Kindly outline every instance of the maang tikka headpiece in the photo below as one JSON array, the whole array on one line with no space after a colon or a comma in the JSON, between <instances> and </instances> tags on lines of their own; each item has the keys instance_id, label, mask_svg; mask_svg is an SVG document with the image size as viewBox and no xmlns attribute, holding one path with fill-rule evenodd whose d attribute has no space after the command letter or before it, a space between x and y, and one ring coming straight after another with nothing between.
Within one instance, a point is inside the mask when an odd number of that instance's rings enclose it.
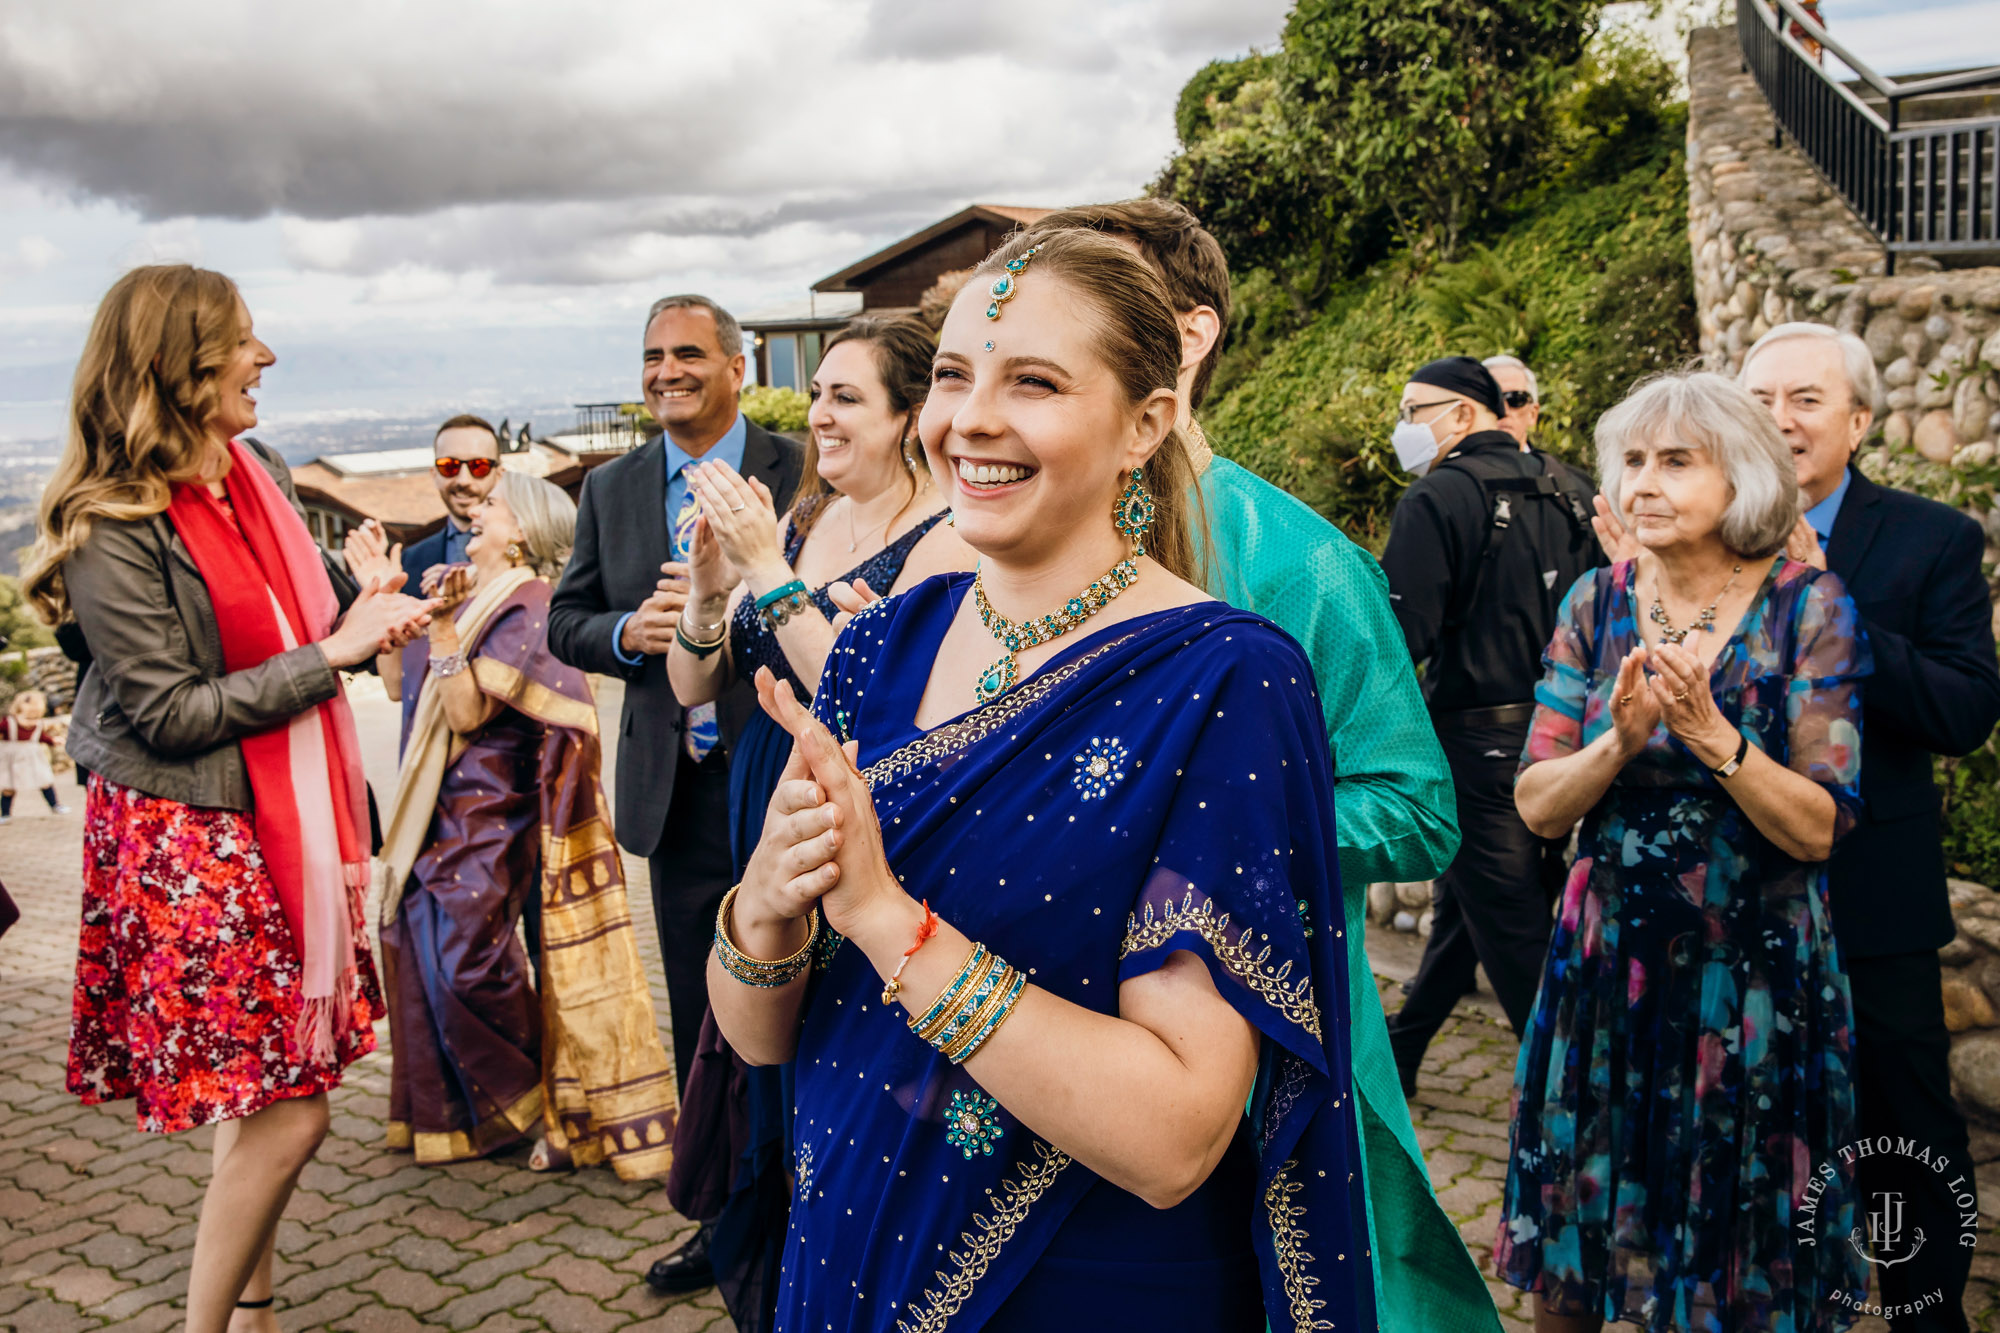
<instances>
[{"instance_id":1,"label":"maang tikka headpiece","mask_svg":"<svg viewBox=\"0 0 2000 1333\"><path fill-rule=\"evenodd\" d=\"M1005 263L1006 272L994 281L990 289L991 301L985 313L988 320L997 320L1000 316L1002 304L1009 300L1017 294L1019 277L1039 250L1039 245L1029 248L1019 256Z\"/></svg>"}]
</instances>

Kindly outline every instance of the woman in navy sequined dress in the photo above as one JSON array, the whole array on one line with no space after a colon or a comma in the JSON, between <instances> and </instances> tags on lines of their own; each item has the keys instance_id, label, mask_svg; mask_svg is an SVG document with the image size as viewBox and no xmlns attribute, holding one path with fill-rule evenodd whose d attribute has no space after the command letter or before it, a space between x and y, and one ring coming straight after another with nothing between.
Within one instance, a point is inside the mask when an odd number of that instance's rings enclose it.
<instances>
[{"instance_id":1,"label":"woman in navy sequined dress","mask_svg":"<svg viewBox=\"0 0 2000 1333\"><path fill-rule=\"evenodd\" d=\"M1526 823L1544 837L1583 823L1538 999L1518 1059L1510 1160L1495 1265L1502 1279L1539 1294L1538 1331L1594 1330L1609 1319L1658 1331L1802 1333L1846 1328L1868 1282L1854 1235L1856 1190L1838 1155L1854 1132L1850 994L1828 919L1825 861L1858 807L1862 683L1871 663L1854 607L1837 577L1782 556L1799 505L1791 458L1768 413L1736 385L1711 374L1655 380L1604 418L1597 433L1602 482L1641 543L1638 557L1585 576L1568 592L1551 645L1515 797Z\"/></svg>"},{"instance_id":2,"label":"woman in navy sequined dress","mask_svg":"<svg viewBox=\"0 0 2000 1333\"><path fill-rule=\"evenodd\" d=\"M700 657L677 641L667 668L679 699L689 706L715 699L733 682L766 667L810 697L840 627L869 600L907 588L935 573L971 569L975 557L943 520L946 507L915 441L915 422L928 388L934 340L918 321L863 316L831 339L811 382L810 442L802 487L788 515L776 516L769 493L720 462L691 468L691 484L704 507L691 548L691 589L685 622L695 643L724 638L723 646ZM776 1070L747 1070L731 1056L706 1020L677 1138L683 1147L668 1188L679 1208L714 1225L705 1235L717 1277L740 1333L766 1329L785 1223L782 1143L789 1101ZM766 808L792 746L790 736L758 709L731 751L730 843L738 876L761 835ZM756 601L795 580L802 590L761 613ZM745 1110L735 1118L714 1113L740 1098ZM747 1144L728 1133L731 1122L750 1128Z\"/></svg>"}]
</instances>

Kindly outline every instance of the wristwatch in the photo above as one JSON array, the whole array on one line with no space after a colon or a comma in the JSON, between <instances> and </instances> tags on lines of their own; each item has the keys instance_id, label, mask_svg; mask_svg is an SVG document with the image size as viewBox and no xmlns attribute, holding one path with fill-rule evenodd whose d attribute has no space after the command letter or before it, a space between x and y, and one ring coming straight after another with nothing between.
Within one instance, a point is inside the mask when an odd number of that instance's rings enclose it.
<instances>
[{"instance_id":1,"label":"wristwatch","mask_svg":"<svg viewBox=\"0 0 2000 1333\"><path fill-rule=\"evenodd\" d=\"M1721 765L1711 767L1711 771L1716 777L1724 779L1731 777L1739 770L1750 749L1750 742L1747 734L1740 736L1739 745L1735 754Z\"/></svg>"}]
</instances>

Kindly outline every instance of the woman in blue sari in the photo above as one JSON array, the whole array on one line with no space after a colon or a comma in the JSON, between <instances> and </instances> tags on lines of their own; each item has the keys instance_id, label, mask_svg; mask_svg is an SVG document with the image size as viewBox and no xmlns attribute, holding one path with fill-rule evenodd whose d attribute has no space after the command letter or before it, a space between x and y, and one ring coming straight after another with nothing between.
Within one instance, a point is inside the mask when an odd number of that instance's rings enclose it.
<instances>
[{"instance_id":1,"label":"woman in blue sari","mask_svg":"<svg viewBox=\"0 0 2000 1333\"><path fill-rule=\"evenodd\" d=\"M1182 499L1191 489L1174 388L1181 338L1156 275L1115 241L1069 232L1005 246L983 265L946 320L919 434L981 571L932 579L857 615L837 641L808 715L785 686L760 672L760 694L797 743L744 876L720 912L709 986L717 1023L746 1060L797 1063L794 1196L778 1310L779 1330L1001 1330L1117 1326L1216 1330L1373 1328L1374 1316L1349 1072L1347 988L1328 754L1304 653L1265 619L1217 604L1186 580L1197 560Z\"/></svg>"}]
</instances>

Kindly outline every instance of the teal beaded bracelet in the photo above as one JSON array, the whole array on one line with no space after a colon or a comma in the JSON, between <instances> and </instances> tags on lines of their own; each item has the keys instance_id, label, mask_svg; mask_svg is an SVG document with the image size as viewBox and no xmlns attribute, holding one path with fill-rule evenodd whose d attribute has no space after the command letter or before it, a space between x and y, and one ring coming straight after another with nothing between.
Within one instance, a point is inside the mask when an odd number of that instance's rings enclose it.
<instances>
[{"instance_id":1,"label":"teal beaded bracelet","mask_svg":"<svg viewBox=\"0 0 2000 1333\"><path fill-rule=\"evenodd\" d=\"M774 603L808 590L802 581L794 579L757 598L754 603L754 610L762 611Z\"/></svg>"}]
</instances>

